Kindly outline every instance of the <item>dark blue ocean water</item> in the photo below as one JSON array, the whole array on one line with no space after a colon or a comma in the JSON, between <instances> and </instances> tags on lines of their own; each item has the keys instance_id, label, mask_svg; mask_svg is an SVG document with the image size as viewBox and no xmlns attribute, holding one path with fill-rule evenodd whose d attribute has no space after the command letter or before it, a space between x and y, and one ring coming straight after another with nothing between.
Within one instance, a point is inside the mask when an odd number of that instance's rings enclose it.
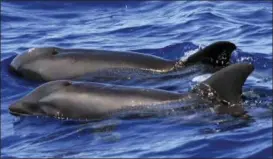
<instances>
[{"instance_id":1,"label":"dark blue ocean water","mask_svg":"<svg viewBox=\"0 0 273 159\"><path fill-rule=\"evenodd\" d=\"M182 1L163 2L157 1L134 1L99 2L47 1L41 2L37 1L11 2L1 2L1 158L8 157L70 157L83 158L101 157L221 157L244 158L248 157L263 158L272 158L272 2L251 2L229 1L224 2L202 1L194 1L190 2ZM241 121L227 116L212 118L196 113L192 115L173 115L142 119L110 119L99 122L80 123L73 121L62 121L55 119L30 117L26 118L17 118L9 114L8 109L9 105L35 88L39 84L30 82L11 76L7 71L7 66L16 54L20 54L30 48L44 46L55 46L69 48L92 48L116 50L131 50L159 56L170 59L178 59L194 49L201 47L220 40L227 40L235 43L238 48L234 53L232 58L234 62L252 62L255 66L255 70L247 80L244 86L244 93L246 97L245 108L255 120L254 122ZM149 80L113 81L120 84L163 89L171 91L186 92L206 75L200 74L183 79L176 77L154 81Z\"/></svg>"}]
</instances>

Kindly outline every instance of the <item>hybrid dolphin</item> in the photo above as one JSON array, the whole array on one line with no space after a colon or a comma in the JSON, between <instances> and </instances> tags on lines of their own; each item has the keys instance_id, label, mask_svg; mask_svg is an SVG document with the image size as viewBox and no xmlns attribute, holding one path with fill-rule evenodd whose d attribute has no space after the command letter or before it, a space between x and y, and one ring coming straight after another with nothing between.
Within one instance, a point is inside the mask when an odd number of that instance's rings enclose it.
<instances>
[{"instance_id":1,"label":"hybrid dolphin","mask_svg":"<svg viewBox=\"0 0 273 159\"><path fill-rule=\"evenodd\" d=\"M54 47L34 48L30 49L22 54L17 55L10 64L10 71L26 79L41 81L64 80L76 80L87 79L83 77L90 75L92 73L113 69L134 69L157 72L166 72L175 71L181 68L198 63L203 63L215 66L225 66L229 64L230 57L232 53L236 48L235 44L227 41L218 41L198 51L194 54L190 56L185 60L170 60L151 55L143 54L144 53L130 52L112 51L89 49L66 49Z\"/></svg>"},{"instance_id":2,"label":"hybrid dolphin","mask_svg":"<svg viewBox=\"0 0 273 159\"><path fill-rule=\"evenodd\" d=\"M149 89L105 84L90 82L84 82L65 80L60 80L48 82L41 85L24 97L20 99L9 107L9 111L12 115L19 116L42 116L57 117L81 120L90 119L103 119L111 116L112 113L140 106L145 106L141 111L145 111L146 106L155 108L159 104L168 104L174 102L189 102L189 101L201 104L206 103L218 113L221 114L228 114L239 117L246 115L246 112L243 107L241 101L242 87L247 78L254 69L253 64L240 63L242 64L232 64L216 72L209 78L195 87L193 90L187 93L179 93L156 89Z\"/></svg>"}]
</instances>

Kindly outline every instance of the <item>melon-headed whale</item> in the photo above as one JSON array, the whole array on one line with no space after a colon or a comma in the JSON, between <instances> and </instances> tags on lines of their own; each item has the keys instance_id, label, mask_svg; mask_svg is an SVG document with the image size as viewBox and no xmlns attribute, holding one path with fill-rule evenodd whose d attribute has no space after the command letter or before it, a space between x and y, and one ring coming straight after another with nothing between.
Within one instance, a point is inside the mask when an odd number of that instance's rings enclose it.
<instances>
[{"instance_id":1,"label":"melon-headed whale","mask_svg":"<svg viewBox=\"0 0 273 159\"><path fill-rule=\"evenodd\" d=\"M113 85L99 83L64 80L51 81L41 85L24 97L9 106L9 111L12 115L19 116L45 116L66 118L80 120L91 119L103 119L109 117L115 112L140 106L144 106L143 112L146 106L156 108L157 104L168 104L174 102L185 102L189 101L197 103L208 103L215 112L221 114L229 114L233 116L243 116L247 114L243 107L241 101L242 87L247 78L254 69L253 64L239 63L236 64L232 64L216 72L209 78L199 84L189 92L185 93L179 93L156 89L138 88L134 87Z\"/></svg>"},{"instance_id":2,"label":"melon-headed whale","mask_svg":"<svg viewBox=\"0 0 273 159\"><path fill-rule=\"evenodd\" d=\"M10 71L26 79L39 81L68 80L79 80L84 79L90 82L90 74L107 70L124 69L133 69L149 71L161 73L175 71L190 65L201 63L217 66L225 66L229 64L231 54L236 48L235 44L227 41L218 41L198 51L184 60L170 60L151 55L134 52L127 52L113 51L89 49L68 49L53 47L33 48L28 50L28 51L18 55L13 59L10 65Z\"/></svg>"}]
</instances>

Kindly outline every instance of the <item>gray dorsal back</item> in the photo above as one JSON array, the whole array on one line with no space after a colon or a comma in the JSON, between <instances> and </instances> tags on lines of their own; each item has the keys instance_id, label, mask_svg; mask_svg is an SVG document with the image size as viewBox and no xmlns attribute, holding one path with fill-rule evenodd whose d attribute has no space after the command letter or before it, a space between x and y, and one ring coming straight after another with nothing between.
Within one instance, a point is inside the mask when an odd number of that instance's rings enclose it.
<instances>
[{"instance_id":1,"label":"gray dorsal back","mask_svg":"<svg viewBox=\"0 0 273 159\"><path fill-rule=\"evenodd\" d=\"M220 98L225 100L233 104L237 103L241 101L242 87L247 78L254 69L254 67L252 64L242 63L236 63L238 64L233 64L226 67L213 74L211 77L203 82L201 83L209 85L212 89L216 91Z\"/></svg>"}]
</instances>

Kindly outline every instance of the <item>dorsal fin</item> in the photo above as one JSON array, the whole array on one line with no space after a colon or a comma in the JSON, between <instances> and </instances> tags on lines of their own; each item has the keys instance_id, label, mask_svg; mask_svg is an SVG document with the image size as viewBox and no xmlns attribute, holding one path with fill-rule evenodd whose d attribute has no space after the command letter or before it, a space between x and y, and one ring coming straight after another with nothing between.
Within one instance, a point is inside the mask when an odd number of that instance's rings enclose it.
<instances>
[{"instance_id":1,"label":"dorsal fin","mask_svg":"<svg viewBox=\"0 0 273 159\"><path fill-rule=\"evenodd\" d=\"M247 78L254 69L254 67L252 64L242 63L236 63L238 64L233 64L226 67L215 73L208 79L201 83L208 85L214 90L215 90L218 96L222 99L223 99L232 104L235 104L241 101L242 87Z\"/></svg>"},{"instance_id":2,"label":"dorsal fin","mask_svg":"<svg viewBox=\"0 0 273 159\"><path fill-rule=\"evenodd\" d=\"M214 43L213 43L198 51L192 55L187 58L184 62L185 65L196 64L194 63L200 62L213 65L214 66L227 66L229 63L232 52L236 49L236 45L230 42L226 41L219 41Z\"/></svg>"}]
</instances>

